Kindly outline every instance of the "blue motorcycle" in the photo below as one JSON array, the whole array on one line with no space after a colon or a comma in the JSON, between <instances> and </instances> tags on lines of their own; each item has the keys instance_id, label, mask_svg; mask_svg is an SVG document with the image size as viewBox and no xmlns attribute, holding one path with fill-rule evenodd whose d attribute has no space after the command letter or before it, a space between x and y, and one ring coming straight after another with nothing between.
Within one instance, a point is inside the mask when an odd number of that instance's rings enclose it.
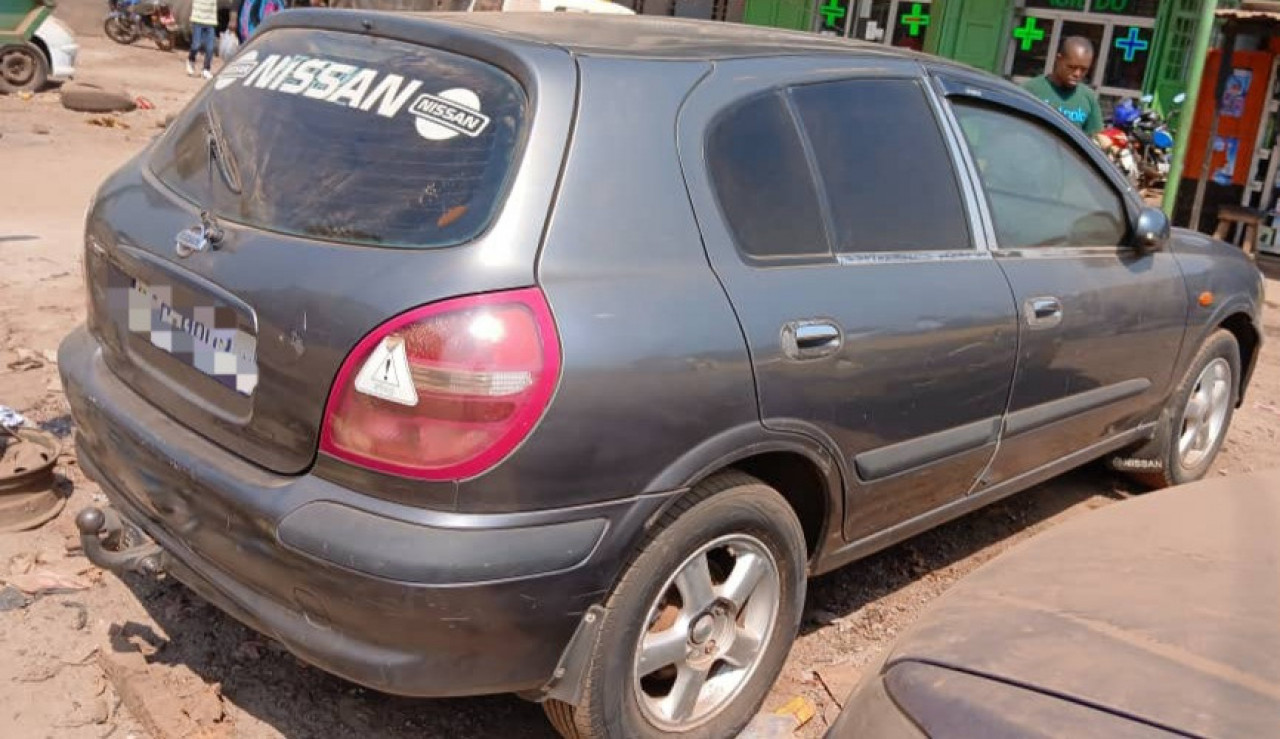
<instances>
[{"instance_id":1,"label":"blue motorcycle","mask_svg":"<svg viewBox=\"0 0 1280 739\"><path fill-rule=\"evenodd\" d=\"M1112 124L1127 134L1131 151L1136 162L1140 186L1147 188L1164 186L1169 176L1171 152L1175 144L1175 139L1166 119L1150 106L1154 99L1152 95L1144 95L1136 105L1131 99L1124 99L1113 111ZM1185 92L1173 97L1174 109L1170 112L1176 115L1186 98Z\"/></svg>"}]
</instances>

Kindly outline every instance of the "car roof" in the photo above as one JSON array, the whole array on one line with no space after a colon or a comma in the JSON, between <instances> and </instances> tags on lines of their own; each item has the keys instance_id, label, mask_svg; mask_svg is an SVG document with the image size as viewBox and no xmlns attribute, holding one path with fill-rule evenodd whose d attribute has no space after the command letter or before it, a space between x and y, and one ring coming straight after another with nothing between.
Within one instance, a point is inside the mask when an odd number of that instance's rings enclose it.
<instances>
[{"instance_id":1,"label":"car roof","mask_svg":"<svg viewBox=\"0 0 1280 739\"><path fill-rule=\"evenodd\" d=\"M1215 479L1151 494L1086 514L1033 538L967 577L936 603L891 649L886 666L909 662L939 665L1021 686L1199 736L1255 736L1273 733L1280 710L1280 565L1280 546L1274 533L1280 525L1280 471Z\"/></svg>"},{"instance_id":2,"label":"car roof","mask_svg":"<svg viewBox=\"0 0 1280 739\"><path fill-rule=\"evenodd\" d=\"M830 54L880 56L924 59L923 55L882 45L808 33L730 23L642 15L626 16L579 13L513 12L473 13L398 12L388 14L426 25L444 25L500 36L513 40L558 47L572 53L658 59L705 60L804 54ZM369 14L369 10L327 10L319 12ZM362 4L373 10L380 0L367 0Z\"/></svg>"}]
</instances>

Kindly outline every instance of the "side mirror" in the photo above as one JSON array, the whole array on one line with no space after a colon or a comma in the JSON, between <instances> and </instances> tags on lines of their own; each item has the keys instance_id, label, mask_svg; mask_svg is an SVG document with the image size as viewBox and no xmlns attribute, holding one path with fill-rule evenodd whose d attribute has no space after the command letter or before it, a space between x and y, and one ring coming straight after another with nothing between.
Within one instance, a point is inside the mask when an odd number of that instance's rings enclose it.
<instances>
[{"instance_id":1,"label":"side mirror","mask_svg":"<svg viewBox=\"0 0 1280 739\"><path fill-rule=\"evenodd\" d=\"M1158 251L1165 247L1171 236L1171 226L1168 218L1163 211L1155 208L1147 207L1140 212L1134 228L1134 248L1143 253Z\"/></svg>"}]
</instances>

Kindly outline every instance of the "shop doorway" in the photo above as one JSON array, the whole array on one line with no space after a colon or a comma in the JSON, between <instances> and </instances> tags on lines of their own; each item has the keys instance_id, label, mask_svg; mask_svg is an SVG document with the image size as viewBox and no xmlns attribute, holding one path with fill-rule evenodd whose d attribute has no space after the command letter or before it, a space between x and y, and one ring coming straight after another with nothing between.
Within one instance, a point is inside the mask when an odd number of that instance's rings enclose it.
<instances>
[{"instance_id":1,"label":"shop doorway","mask_svg":"<svg viewBox=\"0 0 1280 739\"><path fill-rule=\"evenodd\" d=\"M1154 40L1158 0L1026 0L1026 7L1016 12L1004 67L1005 74L1018 82L1049 72L1064 38L1082 36L1092 40L1096 51L1090 86L1099 93L1104 109L1108 111L1122 98L1140 98Z\"/></svg>"}]
</instances>

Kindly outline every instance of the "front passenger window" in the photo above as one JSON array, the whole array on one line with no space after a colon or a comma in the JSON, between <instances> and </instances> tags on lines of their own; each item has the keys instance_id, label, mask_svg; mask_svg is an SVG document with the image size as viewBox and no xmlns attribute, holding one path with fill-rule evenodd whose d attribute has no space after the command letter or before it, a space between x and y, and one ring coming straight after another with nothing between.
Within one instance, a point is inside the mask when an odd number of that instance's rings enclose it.
<instances>
[{"instance_id":1,"label":"front passenger window","mask_svg":"<svg viewBox=\"0 0 1280 739\"><path fill-rule=\"evenodd\" d=\"M1000 247L1007 249L1043 246L1117 246L1124 243L1128 230L1124 203L1108 181L1067 141L1032 121L982 105L955 102L954 109L977 166L992 212Z\"/></svg>"}]
</instances>

